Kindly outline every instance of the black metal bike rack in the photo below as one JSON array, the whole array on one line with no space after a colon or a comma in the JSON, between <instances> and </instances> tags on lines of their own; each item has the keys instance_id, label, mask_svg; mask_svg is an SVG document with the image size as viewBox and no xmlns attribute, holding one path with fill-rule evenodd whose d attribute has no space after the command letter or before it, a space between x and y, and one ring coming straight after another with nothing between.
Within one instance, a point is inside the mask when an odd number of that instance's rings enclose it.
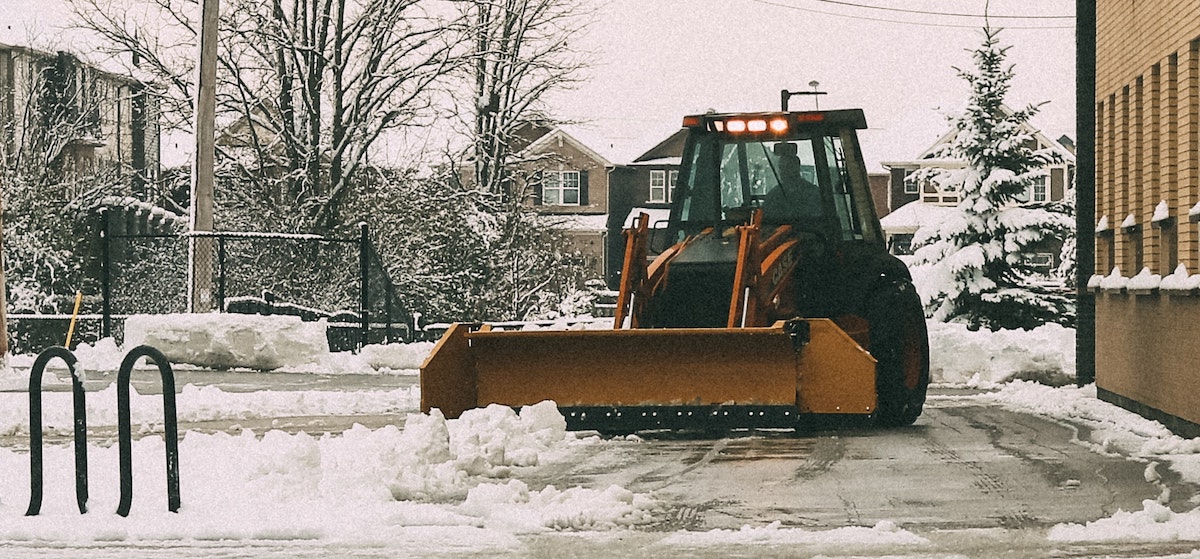
<instances>
[{"instance_id":1,"label":"black metal bike rack","mask_svg":"<svg viewBox=\"0 0 1200 559\"><path fill-rule=\"evenodd\" d=\"M39 514L43 495L43 452L41 384L44 371L49 362L55 358L61 358L67 365L72 376L74 439L76 478L76 499L80 513L87 513L88 492L85 395L82 383L76 370L77 359L71 351L64 347L56 346L42 351L36 359L30 373L29 388L30 464L31 494L26 516L34 516Z\"/></svg>"},{"instance_id":2,"label":"black metal bike rack","mask_svg":"<svg viewBox=\"0 0 1200 559\"><path fill-rule=\"evenodd\" d=\"M134 366L140 358L147 357L157 365L161 377L164 408L164 438L166 454L168 509L172 512L177 512L180 506L178 440L174 376L169 362L160 351L150 346L141 345L128 352L124 358L118 373L118 429L120 472L120 500L117 513L123 517L128 515L132 501L132 451L130 409L130 375Z\"/></svg>"},{"instance_id":3,"label":"black metal bike rack","mask_svg":"<svg viewBox=\"0 0 1200 559\"><path fill-rule=\"evenodd\" d=\"M130 375L138 360L144 357L149 358L158 367L162 382L164 409L164 438L166 453L168 507L171 512L177 512L180 506L178 438L174 375L169 362L160 351L150 346L141 345L128 352L123 360L117 376L118 400L118 430L120 481L120 499L117 514L128 517L132 501L132 433L130 415ZM43 496L43 453L41 379L47 365L53 358L60 358L66 363L71 373L74 411L74 440L76 475L76 499L81 514L87 514L88 491L85 392L76 368L77 359L69 349L56 346L44 350L36 359L30 373L29 390L31 494L26 516L39 515Z\"/></svg>"}]
</instances>

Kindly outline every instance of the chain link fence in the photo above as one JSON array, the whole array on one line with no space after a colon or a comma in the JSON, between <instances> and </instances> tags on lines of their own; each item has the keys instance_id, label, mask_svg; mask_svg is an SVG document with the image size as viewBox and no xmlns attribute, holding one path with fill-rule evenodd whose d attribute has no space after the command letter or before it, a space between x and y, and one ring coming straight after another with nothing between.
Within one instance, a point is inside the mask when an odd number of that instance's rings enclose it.
<instances>
[{"instance_id":1,"label":"chain link fence","mask_svg":"<svg viewBox=\"0 0 1200 559\"><path fill-rule=\"evenodd\" d=\"M233 232L147 234L124 226L124 221L107 220L101 240L101 306L99 335L121 338L123 318L133 314L159 314L189 312L189 257L194 243L195 273L201 274L197 309L213 309L223 312L296 315L305 320L328 320L330 349L340 351L355 349L365 344L407 341L412 340L412 317L398 297L389 276L371 242L366 224L361 224L358 238L332 238L317 235Z\"/></svg>"}]
</instances>

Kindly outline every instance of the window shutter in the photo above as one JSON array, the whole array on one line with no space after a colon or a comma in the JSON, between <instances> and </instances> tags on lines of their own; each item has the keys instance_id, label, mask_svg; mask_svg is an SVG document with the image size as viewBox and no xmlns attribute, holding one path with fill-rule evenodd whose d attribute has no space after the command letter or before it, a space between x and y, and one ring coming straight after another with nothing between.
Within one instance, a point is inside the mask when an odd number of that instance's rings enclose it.
<instances>
[{"instance_id":1,"label":"window shutter","mask_svg":"<svg viewBox=\"0 0 1200 559\"><path fill-rule=\"evenodd\" d=\"M579 206L585 206L589 205L589 200L588 193L589 189L588 172L587 170L581 170L579 173L580 188L579 195Z\"/></svg>"},{"instance_id":2,"label":"window shutter","mask_svg":"<svg viewBox=\"0 0 1200 559\"><path fill-rule=\"evenodd\" d=\"M542 205L543 195L544 173L540 170L535 172L533 179L533 189L532 196L534 205Z\"/></svg>"}]
</instances>

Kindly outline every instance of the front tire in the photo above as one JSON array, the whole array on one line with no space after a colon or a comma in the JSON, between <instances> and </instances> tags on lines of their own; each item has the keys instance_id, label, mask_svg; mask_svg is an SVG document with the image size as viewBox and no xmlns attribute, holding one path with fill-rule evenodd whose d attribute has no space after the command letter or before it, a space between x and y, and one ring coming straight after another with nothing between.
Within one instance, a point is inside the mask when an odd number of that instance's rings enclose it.
<instances>
[{"instance_id":1,"label":"front tire","mask_svg":"<svg viewBox=\"0 0 1200 559\"><path fill-rule=\"evenodd\" d=\"M861 316L867 319L869 331L869 351L877 361L876 374L877 407L874 416L877 425L892 427L912 425L922 412L929 382L929 349L927 329L922 305L919 297L909 280L898 280L880 287L866 299Z\"/></svg>"}]
</instances>

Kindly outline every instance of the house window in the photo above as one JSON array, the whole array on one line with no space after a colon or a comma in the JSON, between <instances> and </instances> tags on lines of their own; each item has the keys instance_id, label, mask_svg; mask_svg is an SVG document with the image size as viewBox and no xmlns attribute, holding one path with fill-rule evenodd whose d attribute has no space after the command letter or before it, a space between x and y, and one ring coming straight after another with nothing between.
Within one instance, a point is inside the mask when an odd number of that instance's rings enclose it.
<instances>
[{"instance_id":1,"label":"house window","mask_svg":"<svg viewBox=\"0 0 1200 559\"><path fill-rule=\"evenodd\" d=\"M542 193L544 205L580 205L580 173L576 171L546 171Z\"/></svg>"},{"instance_id":2,"label":"house window","mask_svg":"<svg viewBox=\"0 0 1200 559\"><path fill-rule=\"evenodd\" d=\"M676 185L678 180L679 172L678 170L671 170L668 174L669 177L667 195L667 202L671 202Z\"/></svg>"},{"instance_id":3,"label":"house window","mask_svg":"<svg viewBox=\"0 0 1200 559\"><path fill-rule=\"evenodd\" d=\"M908 173L909 172L905 171L905 179L902 181L904 186L904 194L914 195L919 193L919 188L918 181L907 178Z\"/></svg>"},{"instance_id":4,"label":"house window","mask_svg":"<svg viewBox=\"0 0 1200 559\"><path fill-rule=\"evenodd\" d=\"M1030 187L1030 193L1029 197L1030 201L1035 203L1046 202L1049 200L1047 181L1047 177L1043 175L1034 179Z\"/></svg>"},{"instance_id":5,"label":"house window","mask_svg":"<svg viewBox=\"0 0 1200 559\"><path fill-rule=\"evenodd\" d=\"M662 170L650 170L650 185L648 201L652 203L662 203L666 202L667 198L666 172Z\"/></svg>"},{"instance_id":6,"label":"house window","mask_svg":"<svg viewBox=\"0 0 1200 559\"><path fill-rule=\"evenodd\" d=\"M892 255L913 255L912 243L914 238L914 234L894 234L889 237L889 248Z\"/></svg>"},{"instance_id":7,"label":"house window","mask_svg":"<svg viewBox=\"0 0 1200 559\"><path fill-rule=\"evenodd\" d=\"M1054 260L1053 255L1049 253L1030 253L1022 255L1026 265L1032 268L1048 271L1053 264Z\"/></svg>"}]
</instances>

